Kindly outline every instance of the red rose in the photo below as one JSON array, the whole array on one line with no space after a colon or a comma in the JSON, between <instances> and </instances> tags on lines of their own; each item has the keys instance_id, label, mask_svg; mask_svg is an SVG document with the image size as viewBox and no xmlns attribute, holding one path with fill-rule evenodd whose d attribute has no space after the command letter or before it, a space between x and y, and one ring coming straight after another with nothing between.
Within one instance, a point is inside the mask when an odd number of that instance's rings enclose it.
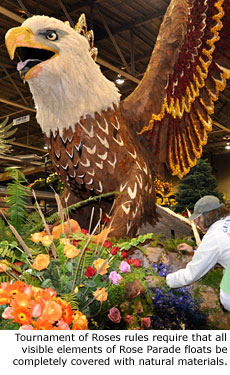
<instances>
[{"instance_id":1,"label":"red rose","mask_svg":"<svg viewBox=\"0 0 230 375\"><path fill-rule=\"evenodd\" d=\"M93 277L95 273L95 269L89 266L88 266L85 272L86 277L87 277L90 278L88 277Z\"/></svg>"},{"instance_id":2,"label":"red rose","mask_svg":"<svg viewBox=\"0 0 230 375\"><path fill-rule=\"evenodd\" d=\"M119 310L115 307L114 307L110 309L109 312L108 316L111 321L115 323L120 323L121 319L122 318Z\"/></svg>"},{"instance_id":3,"label":"red rose","mask_svg":"<svg viewBox=\"0 0 230 375\"><path fill-rule=\"evenodd\" d=\"M81 232L86 235L88 234L88 230L84 229L81 229Z\"/></svg>"},{"instance_id":4,"label":"red rose","mask_svg":"<svg viewBox=\"0 0 230 375\"><path fill-rule=\"evenodd\" d=\"M107 241L104 242L104 247L108 248L109 250L110 246L111 248L113 244L111 243L113 242Z\"/></svg>"},{"instance_id":5,"label":"red rose","mask_svg":"<svg viewBox=\"0 0 230 375\"><path fill-rule=\"evenodd\" d=\"M151 320L150 317L147 317L142 319L142 324L144 328L149 328L151 324Z\"/></svg>"},{"instance_id":6,"label":"red rose","mask_svg":"<svg viewBox=\"0 0 230 375\"><path fill-rule=\"evenodd\" d=\"M132 262L135 267L140 267L141 265L141 261L138 259L133 259L133 261Z\"/></svg>"},{"instance_id":7,"label":"red rose","mask_svg":"<svg viewBox=\"0 0 230 375\"><path fill-rule=\"evenodd\" d=\"M120 250L119 247L112 247L110 251L110 252L112 255L116 255L119 250Z\"/></svg>"},{"instance_id":8,"label":"red rose","mask_svg":"<svg viewBox=\"0 0 230 375\"><path fill-rule=\"evenodd\" d=\"M126 261L129 265L132 264L133 259L130 257L126 259Z\"/></svg>"},{"instance_id":9,"label":"red rose","mask_svg":"<svg viewBox=\"0 0 230 375\"><path fill-rule=\"evenodd\" d=\"M127 253L124 249L121 253L121 257L122 259L127 258Z\"/></svg>"},{"instance_id":10,"label":"red rose","mask_svg":"<svg viewBox=\"0 0 230 375\"><path fill-rule=\"evenodd\" d=\"M74 239L73 241L73 245L76 246L77 246L78 242L79 241Z\"/></svg>"}]
</instances>

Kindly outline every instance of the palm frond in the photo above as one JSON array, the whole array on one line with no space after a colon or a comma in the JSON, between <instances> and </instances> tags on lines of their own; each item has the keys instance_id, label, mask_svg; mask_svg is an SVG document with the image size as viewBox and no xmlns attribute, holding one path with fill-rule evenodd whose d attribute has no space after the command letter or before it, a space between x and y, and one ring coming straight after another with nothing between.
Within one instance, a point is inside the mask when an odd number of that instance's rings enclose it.
<instances>
[{"instance_id":1,"label":"palm frond","mask_svg":"<svg viewBox=\"0 0 230 375\"><path fill-rule=\"evenodd\" d=\"M17 128L14 128L13 123L11 123L7 125L9 119L8 117L1 123L0 124L0 154L4 154L2 155L9 153L11 150L10 142L14 141L15 139L16 138L11 138L15 133L17 130Z\"/></svg>"}]
</instances>

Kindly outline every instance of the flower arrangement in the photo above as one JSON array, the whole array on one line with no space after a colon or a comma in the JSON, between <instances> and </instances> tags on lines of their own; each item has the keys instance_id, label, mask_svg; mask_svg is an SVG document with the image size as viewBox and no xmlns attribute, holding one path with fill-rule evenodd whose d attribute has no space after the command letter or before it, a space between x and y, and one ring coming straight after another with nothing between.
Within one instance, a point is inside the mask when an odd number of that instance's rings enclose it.
<instances>
[{"instance_id":1,"label":"flower arrangement","mask_svg":"<svg viewBox=\"0 0 230 375\"><path fill-rule=\"evenodd\" d=\"M6 330L10 323L11 329L30 330L71 330L88 329L88 319L79 311L73 311L69 303L57 296L57 294L53 289L49 288L42 289L31 285L27 285L23 282L19 280L12 283L10 282L4 282L0 284L0 302L2 313L2 318L6 320L6 323L2 325Z\"/></svg>"},{"instance_id":2,"label":"flower arrangement","mask_svg":"<svg viewBox=\"0 0 230 375\"><path fill-rule=\"evenodd\" d=\"M22 329L58 329L87 329L88 327L96 329L116 324L119 329L130 325L124 303L128 299L142 299L147 286L145 278L149 271L141 268L141 260L127 255L130 247L135 246L144 251L141 245L148 239L150 241L154 236L150 234L126 241L106 240L102 243L95 241L95 237L80 227L76 221L70 219L51 228L46 226L45 230L31 234L30 243L23 248L23 257L19 256L21 262L11 262L6 258L0 261L0 271L10 277L14 282L3 282L0 287L0 296L7 296L7 290L19 285L21 289L17 290L17 295L12 299L0 299L0 305L4 308L2 317L20 325ZM14 308L20 298L26 309L15 312ZM52 312L56 312L55 319L51 319L46 315L50 306ZM23 314L16 321L14 316L17 312ZM63 318L67 313L69 311L69 320ZM148 317L143 315L140 320Z\"/></svg>"}]
</instances>

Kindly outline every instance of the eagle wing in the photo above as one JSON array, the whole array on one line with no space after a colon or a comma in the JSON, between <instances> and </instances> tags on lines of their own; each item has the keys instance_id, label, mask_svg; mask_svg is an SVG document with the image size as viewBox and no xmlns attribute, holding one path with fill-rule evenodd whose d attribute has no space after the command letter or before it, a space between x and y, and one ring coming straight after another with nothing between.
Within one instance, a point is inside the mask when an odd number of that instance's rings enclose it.
<instances>
[{"instance_id":1,"label":"eagle wing","mask_svg":"<svg viewBox=\"0 0 230 375\"><path fill-rule=\"evenodd\" d=\"M165 162L172 174L177 175L181 178L195 165L196 161L202 154L202 147L207 143L207 132L212 130L212 121L210 116L214 111L214 102L218 100L219 94L226 86L226 79L230 77L230 5L229 0L180 0L182 1L172 0L164 18L147 70L142 80L134 92L127 98L121 104L124 115L129 123L139 134L142 142L150 150L153 163Z\"/></svg>"}]
</instances>

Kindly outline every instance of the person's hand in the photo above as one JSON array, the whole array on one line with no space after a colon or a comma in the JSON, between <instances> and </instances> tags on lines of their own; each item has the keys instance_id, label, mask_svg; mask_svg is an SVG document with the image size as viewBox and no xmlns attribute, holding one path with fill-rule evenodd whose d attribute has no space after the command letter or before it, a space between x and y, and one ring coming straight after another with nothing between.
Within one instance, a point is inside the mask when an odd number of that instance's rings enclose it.
<instances>
[{"instance_id":1,"label":"person's hand","mask_svg":"<svg viewBox=\"0 0 230 375\"><path fill-rule=\"evenodd\" d=\"M189 245L185 243L182 243L177 246L177 250L185 253L191 255L194 253L192 246Z\"/></svg>"}]
</instances>

